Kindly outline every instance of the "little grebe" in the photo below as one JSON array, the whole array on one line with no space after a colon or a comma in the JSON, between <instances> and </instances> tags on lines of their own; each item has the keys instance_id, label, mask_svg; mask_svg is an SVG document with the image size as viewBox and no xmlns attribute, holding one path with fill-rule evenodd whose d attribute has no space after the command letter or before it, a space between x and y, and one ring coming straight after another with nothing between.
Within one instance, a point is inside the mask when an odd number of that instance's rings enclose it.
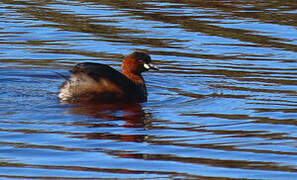
<instances>
[{"instance_id":1,"label":"little grebe","mask_svg":"<svg viewBox=\"0 0 297 180\"><path fill-rule=\"evenodd\" d=\"M143 77L142 78L141 73L149 70L150 69L158 70L158 68L151 64L151 59L149 55L145 53L141 52L133 52L124 59L122 63L122 73L107 65L96 63L87 62L85 63L80 63L75 66L70 71L71 77L65 81L62 85L60 89L59 95L60 100L64 102L104 102L127 101L143 102L147 100L147 92Z\"/></svg>"}]
</instances>

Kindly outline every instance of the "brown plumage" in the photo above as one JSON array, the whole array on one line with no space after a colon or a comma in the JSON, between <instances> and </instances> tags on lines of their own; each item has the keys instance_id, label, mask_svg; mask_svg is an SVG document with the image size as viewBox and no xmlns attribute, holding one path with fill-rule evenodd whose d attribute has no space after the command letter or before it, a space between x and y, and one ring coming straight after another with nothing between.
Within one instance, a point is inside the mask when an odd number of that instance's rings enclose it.
<instances>
[{"instance_id":1,"label":"brown plumage","mask_svg":"<svg viewBox=\"0 0 297 180\"><path fill-rule=\"evenodd\" d=\"M64 82L60 88L59 97L63 102L104 102L127 101L142 102L147 100L147 92L144 80L140 73L153 69L158 70L158 68L151 64L151 59L149 55L145 53L141 52L134 52L125 58L122 63L122 73L107 65L96 63L87 62L85 63L80 63L75 66L70 71L72 76Z\"/></svg>"}]
</instances>

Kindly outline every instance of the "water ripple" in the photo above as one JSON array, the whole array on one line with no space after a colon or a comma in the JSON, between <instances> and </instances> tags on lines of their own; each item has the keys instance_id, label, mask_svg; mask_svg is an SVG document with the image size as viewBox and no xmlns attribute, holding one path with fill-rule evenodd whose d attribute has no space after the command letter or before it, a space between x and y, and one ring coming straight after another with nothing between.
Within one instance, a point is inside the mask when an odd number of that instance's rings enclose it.
<instances>
[{"instance_id":1,"label":"water ripple","mask_svg":"<svg viewBox=\"0 0 297 180\"><path fill-rule=\"evenodd\" d=\"M0 106L0 179L85 179L112 178L163 179L297 179L296 128L296 93L297 89L296 42L296 33L295 2L269 1L171 1L100 1L83 0L63 1L31 1L5 0L0 3ZM56 72L69 76L68 70L76 63L89 61L108 64L119 70L123 56L135 50L150 52L153 62L162 69L157 72L149 72L144 75L149 94L149 102L127 104L75 105L59 103L57 96L58 89L63 81Z\"/></svg>"}]
</instances>

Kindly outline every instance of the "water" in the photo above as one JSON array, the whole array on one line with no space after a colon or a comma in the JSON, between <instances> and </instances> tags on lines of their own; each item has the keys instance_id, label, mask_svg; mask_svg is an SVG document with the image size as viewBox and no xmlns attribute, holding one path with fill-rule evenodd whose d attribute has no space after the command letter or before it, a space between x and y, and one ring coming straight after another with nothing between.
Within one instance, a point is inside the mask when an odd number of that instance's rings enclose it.
<instances>
[{"instance_id":1,"label":"water","mask_svg":"<svg viewBox=\"0 0 297 180\"><path fill-rule=\"evenodd\" d=\"M296 2L270 1L96 1L86 0L30 1L5 0L0 3L0 179L87 179L110 178L142 178L149 179L172 178L191 179L297 179L297 99L297 70L296 59L297 55ZM150 53L154 63L160 67L161 71L144 73L149 95L148 102L140 104L130 104L77 106L58 103L57 92L63 80L55 72L69 75L68 70L78 62L98 62L108 64L120 70L121 58L135 50L143 50Z\"/></svg>"}]
</instances>

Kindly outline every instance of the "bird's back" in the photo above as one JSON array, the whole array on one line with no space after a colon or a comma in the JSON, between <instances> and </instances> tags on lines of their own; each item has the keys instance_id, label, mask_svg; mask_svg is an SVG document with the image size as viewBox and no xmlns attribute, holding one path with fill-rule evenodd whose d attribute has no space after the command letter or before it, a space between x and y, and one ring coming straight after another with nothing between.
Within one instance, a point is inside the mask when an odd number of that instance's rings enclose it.
<instances>
[{"instance_id":1,"label":"bird's back","mask_svg":"<svg viewBox=\"0 0 297 180\"><path fill-rule=\"evenodd\" d=\"M124 75L110 66L98 63L85 62L87 63L80 63L75 66L70 70L71 74L71 78L61 85L59 96L62 101L99 101L103 102L120 101L145 101L147 96L145 87L144 83L142 84L136 83L132 80L128 78Z\"/></svg>"}]
</instances>

